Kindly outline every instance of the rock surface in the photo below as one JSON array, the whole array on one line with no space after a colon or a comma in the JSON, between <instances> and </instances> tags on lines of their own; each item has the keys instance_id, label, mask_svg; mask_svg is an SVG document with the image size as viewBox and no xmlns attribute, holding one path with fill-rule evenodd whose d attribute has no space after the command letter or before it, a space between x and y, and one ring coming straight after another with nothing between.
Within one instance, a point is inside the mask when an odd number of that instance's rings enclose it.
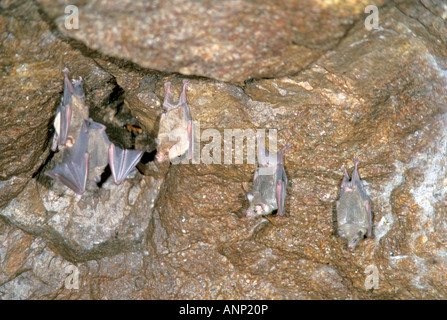
<instances>
[{"instance_id":1,"label":"rock surface","mask_svg":"<svg viewBox=\"0 0 447 320\"><path fill-rule=\"evenodd\" d=\"M107 12L104 2L79 3L81 22L90 27L70 32L61 28L62 3L39 0L38 7L32 2L10 4L0 19L8 28L1 35L2 44L24 38L13 47L1 46L2 64L2 76L13 94L6 95L5 136L1 148L23 136L30 135L10 153L2 152L2 185L17 191L2 194L0 229L0 298L7 299L425 299L447 298L446 218L447 98L447 10L441 1L427 0L385 4L380 10L379 28L368 31L363 24L365 3L353 1L339 7L322 9L320 2L301 7L296 20L289 18L299 10L286 1L285 8L262 2L241 2L236 20L229 20L235 9L219 4L193 19L193 14L207 8L207 2L194 2L195 12L182 1L164 2L152 8L136 1L118 8L112 0ZM132 144L120 129L125 122L142 126L144 133L134 140L153 151L166 81L171 81L174 94L178 96L184 75L190 75L187 95L193 119L200 122L201 164L157 165L148 157L135 173L118 187L107 181L98 190L79 196L43 177L40 167L48 161L51 121L62 93L61 69L66 65L85 81L86 98L94 116L106 123L115 138ZM278 147L291 142L284 161L289 180L286 217L271 216L268 220L244 218L243 214L255 164L204 164L209 148L208 133L224 135L224 129L269 129L278 129ZM352 170L352 157L360 156L359 172L373 205L375 238L363 240L352 253L336 234L335 203L340 194L341 164ZM253 37L253 23L262 13L269 22ZM52 41L46 60L40 58L38 42ZM110 24L117 11L116 26L96 35L96 29ZM29 95L33 108L26 108L26 98L17 100L15 109L12 98ZM209 16L216 16L215 29L206 29ZM27 62L28 73L20 75L17 68ZM61 35L59 31L87 45L90 49ZM26 17L33 17L33 29L24 23ZM27 92L19 83L35 83ZM130 28L131 19L145 22ZM24 59L15 62L14 49ZM240 41L254 51L235 45ZM242 18L239 30L233 24ZM222 36L215 36L220 25ZM316 19L330 13L326 20ZM24 122L15 129L11 124ZM19 155L22 163L13 162ZM232 145L234 152L243 150Z\"/></svg>"},{"instance_id":2,"label":"rock surface","mask_svg":"<svg viewBox=\"0 0 447 320\"><path fill-rule=\"evenodd\" d=\"M223 81L237 82L252 78L275 77L299 71L321 56L324 51L333 47L343 37L354 21L360 18L367 4L382 5L385 0L371 1L360 0L347 2L343 7L334 2L311 1L306 4L290 0L277 3L270 1L258 1L254 2L241 0L212 2L206 0L194 1L177 0L156 2L124 1L62 1L38 0L46 13L52 18L63 33L107 55L132 61L143 67L161 71L203 76ZM67 29L65 16L61 15L68 4L78 6L79 29Z\"/></svg>"},{"instance_id":3,"label":"rock surface","mask_svg":"<svg viewBox=\"0 0 447 320\"><path fill-rule=\"evenodd\" d=\"M0 75L2 82L0 90L1 118L0 129L2 133L0 137L0 208L4 206L22 190L31 176L35 174L44 163L49 155L48 143L52 137L54 131L50 130L57 106L60 102L63 85L61 81L61 70L66 67L77 72L73 76L83 76L86 90L90 97L95 97L87 102L98 105L108 96L114 87L105 85L111 78L89 58L84 57L79 50L73 50L67 42L61 40L42 19L35 4L24 1L14 1L10 3L2 1L0 15L0 39L1 43L0 50Z\"/></svg>"}]
</instances>

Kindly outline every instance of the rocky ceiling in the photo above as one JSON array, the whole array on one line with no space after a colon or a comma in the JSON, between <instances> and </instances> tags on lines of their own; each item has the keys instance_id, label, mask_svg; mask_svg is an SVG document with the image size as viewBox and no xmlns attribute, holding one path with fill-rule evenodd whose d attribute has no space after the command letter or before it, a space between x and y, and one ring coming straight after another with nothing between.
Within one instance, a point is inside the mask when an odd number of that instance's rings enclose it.
<instances>
[{"instance_id":1,"label":"rocky ceiling","mask_svg":"<svg viewBox=\"0 0 447 320\"><path fill-rule=\"evenodd\" d=\"M443 299L447 297L447 163L447 5L441 0L399 1L265 1L211 1L205 0L133 1L127 0L83 1L1 1L0 6L0 114L0 299ZM171 81L174 94L178 97L183 79L188 79L187 97L193 120L200 123L199 136L209 128L223 135L225 129L276 129L278 146L291 145L284 158L288 181L284 218L273 214L267 219L244 217L256 165L245 163L206 163L174 165L153 161L166 81ZM106 125L111 140L146 150L143 160L125 182L118 187L108 180L97 190L90 190L81 196L42 174L58 159L50 150L53 120L63 92L63 68L69 67L72 77L83 77L87 103L94 119ZM359 172L373 209L373 237L363 240L353 252L337 234L335 208L343 175L342 164L352 173L354 157L360 157ZM378 10L378 25L367 29L366 5L375 5ZM142 132L128 132L126 125L139 126ZM73 28L75 20L66 20L77 12L79 27ZM206 138L199 147L206 154Z\"/></svg>"}]
</instances>

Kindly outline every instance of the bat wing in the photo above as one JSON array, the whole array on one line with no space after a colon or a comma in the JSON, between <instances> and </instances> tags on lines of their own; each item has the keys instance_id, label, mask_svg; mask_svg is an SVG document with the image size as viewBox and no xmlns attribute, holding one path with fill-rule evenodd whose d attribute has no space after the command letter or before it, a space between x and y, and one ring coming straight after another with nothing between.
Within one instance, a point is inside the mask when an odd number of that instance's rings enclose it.
<instances>
[{"instance_id":1,"label":"bat wing","mask_svg":"<svg viewBox=\"0 0 447 320\"><path fill-rule=\"evenodd\" d=\"M112 143L110 143L109 148L109 162L115 184L121 184L127 176L140 160L143 154L143 150L134 150L122 149L116 146Z\"/></svg>"},{"instance_id":2,"label":"bat wing","mask_svg":"<svg viewBox=\"0 0 447 320\"><path fill-rule=\"evenodd\" d=\"M85 192L88 170L88 139L87 128L83 125L74 145L70 148L65 148L64 151L62 163L58 163L53 170L45 172L45 174L53 178L58 180L78 194L82 194Z\"/></svg>"},{"instance_id":3,"label":"bat wing","mask_svg":"<svg viewBox=\"0 0 447 320\"><path fill-rule=\"evenodd\" d=\"M370 238L372 237L372 215L369 201L367 199L364 203L366 211L367 211L368 220L368 224L367 237Z\"/></svg>"},{"instance_id":4,"label":"bat wing","mask_svg":"<svg viewBox=\"0 0 447 320\"><path fill-rule=\"evenodd\" d=\"M269 165L270 155L269 151L265 148L265 145L263 140L259 136L255 139L257 140L258 152L258 162L260 167L266 167Z\"/></svg>"},{"instance_id":5,"label":"bat wing","mask_svg":"<svg viewBox=\"0 0 447 320\"><path fill-rule=\"evenodd\" d=\"M283 216L284 216L285 212L284 207L285 203L286 191L287 181L287 177L283 165L278 165L277 171L276 190L276 197L278 209L278 215Z\"/></svg>"},{"instance_id":6,"label":"bat wing","mask_svg":"<svg viewBox=\"0 0 447 320\"><path fill-rule=\"evenodd\" d=\"M68 136L69 136L70 127L72 116L73 104L81 100L83 105L84 94L82 88L82 83L81 79L75 81L75 88L72 84L68 77L69 70L66 67L63 71L64 75L64 90L63 99L58 108L55 120L54 125L56 132L51 149L51 150L56 151L58 145L66 146ZM73 99L73 93L75 96L75 102ZM85 109L83 106L83 112Z\"/></svg>"},{"instance_id":7,"label":"bat wing","mask_svg":"<svg viewBox=\"0 0 447 320\"><path fill-rule=\"evenodd\" d=\"M69 72L68 68L66 68L63 70L64 76L64 85L63 104L66 105L72 105L72 95L74 91L74 89L71 82L68 77Z\"/></svg>"},{"instance_id":8,"label":"bat wing","mask_svg":"<svg viewBox=\"0 0 447 320\"><path fill-rule=\"evenodd\" d=\"M192 159L193 149L193 124L191 116L190 111L189 105L187 104L186 97L186 87L189 82L187 80L183 80L183 87L179 103L183 104L185 114L185 118L187 122L187 129L189 145L188 152L188 159L190 160Z\"/></svg>"},{"instance_id":9,"label":"bat wing","mask_svg":"<svg viewBox=\"0 0 447 320\"><path fill-rule=\"evenodd\" d=\"M187 128L189 145L188 152L188 159L190 160L192 159L193 151L193 124L192 120L188 120Z\"/></svg>"},{"instance_id":10,"label":"bat wing","mask_svg":"<svg viewBox=\"0 0 447 320\"><path fill-rule=\"evenodd\" d=\"M88 140L89 164L90 169L97 167L105 167L108 163L108 153L110 142L105 132L106 128L105 126L99 123L95 122L91 119L86 121L88 126L89 142Z\"/></svg>"}]
</instances>

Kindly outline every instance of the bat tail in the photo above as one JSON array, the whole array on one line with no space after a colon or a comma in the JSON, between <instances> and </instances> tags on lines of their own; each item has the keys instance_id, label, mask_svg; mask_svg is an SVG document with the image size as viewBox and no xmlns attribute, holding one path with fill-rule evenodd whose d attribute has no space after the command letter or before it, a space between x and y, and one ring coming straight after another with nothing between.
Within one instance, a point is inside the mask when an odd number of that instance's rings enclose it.
<instances>
[{"instance_id":1,"label":"bat tail","mask_svg":"<svg viewBox=\"0 0 447 320\"><path fill-rule=\"evenodd\" d=\"M112 143L110 143L109 148L109 162L115 184L120 185L131 171L137 164L140 160L143 154L143 150L134 150L122 149L116 146Z\"/></svg>"}]
</instances>

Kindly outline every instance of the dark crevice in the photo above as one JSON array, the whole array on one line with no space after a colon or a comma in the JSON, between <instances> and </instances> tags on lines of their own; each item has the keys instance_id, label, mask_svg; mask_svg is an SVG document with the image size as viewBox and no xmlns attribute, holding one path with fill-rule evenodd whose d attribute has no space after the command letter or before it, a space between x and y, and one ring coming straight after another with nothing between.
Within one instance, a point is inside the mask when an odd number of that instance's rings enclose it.
<instances>
[{"instance_id":1,"label":"dark crevice","mask_svg":"<svg viewBox=\"0 0 447 320\"><path fill-rule=\"evenodd\" d=\"M157 150L154 150L150 152L145 152L142 157L140 161L141 163L145 165L149 163L149 162L153 162L155 159L155 155L156 157Z\"/></svg>"},{"instance_id":2,"label":"dark crevice","mask_svg":"<svg viewBox=\"0 0 447 320\"><path fill-rule=\"evenodd\" d=\"M102 186L110 177L112 175L111 170L109 165L107 165L104 170L100 177L100 181L98 182L97 183L98 188L101 188Z\"/></svg>"}]
</instances>

